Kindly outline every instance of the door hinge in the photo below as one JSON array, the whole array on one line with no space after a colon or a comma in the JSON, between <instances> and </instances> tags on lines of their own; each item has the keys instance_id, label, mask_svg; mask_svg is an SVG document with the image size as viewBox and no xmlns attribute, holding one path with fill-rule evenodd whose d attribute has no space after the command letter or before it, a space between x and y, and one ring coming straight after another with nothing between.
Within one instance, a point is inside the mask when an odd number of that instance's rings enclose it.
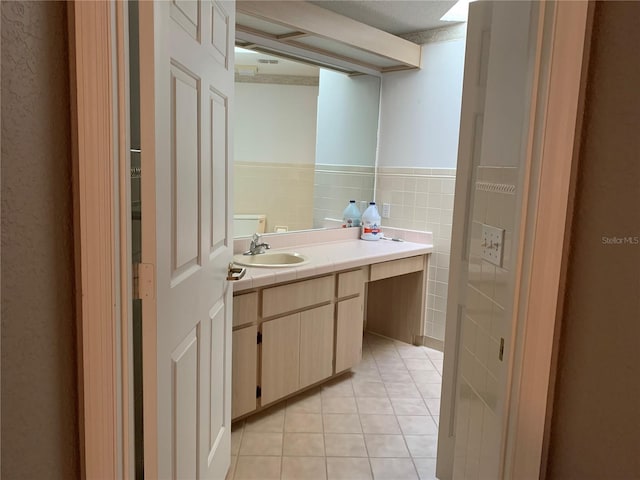
<instances>
[{"instance_id":1,"label":"door hinge","mask_svg":"<svg viewBox=\"0 0 640 480\"><path fill-rule=\"evenodd\" d=\"M261 344L262 342L262 334L261 332L257 332L257 344Z\"/></svg>"},{"instance_id":2,"label":"door hinge","mask_svg":"<svg viewBox=\"0 0 640 480\"><path fill-rule=\"evenodd\" d=\"M501 361L503 360L504 348L504 338L501 338L500 341L499 356L499 360Z\"/></svg>"},{"instance_id":3,"label":"door hinge","mask_svg":"<svg viewBox=\"0 0 640 480\"><path fill-rule=\"evenodd\" d=\"M258 386L256 388L256 398L261 398L261 388L262 387Z\"/></svg>"},{"instance_id":4,"label":"door hinge","mask_svg":"<svg viewBox=\"0 0 640 480\"><path fill-rule=\"evenodd\" d=\"M133 265L133 299L153 299L155 290L155 273L153 264L139 263Z\"/></svg>"}]
</instances>

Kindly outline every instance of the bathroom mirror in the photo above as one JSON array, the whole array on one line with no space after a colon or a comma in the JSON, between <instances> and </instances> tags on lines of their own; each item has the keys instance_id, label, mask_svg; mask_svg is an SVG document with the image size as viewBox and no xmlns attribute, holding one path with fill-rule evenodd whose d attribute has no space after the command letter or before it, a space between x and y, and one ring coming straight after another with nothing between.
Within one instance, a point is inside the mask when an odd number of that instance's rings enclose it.
<instances>
[{"instance_id":1,"label":"bathroom mirror","mask_svg":"<svg viewBox=\"0 0 640 480\"><path fill-rule=\"evenodd\" d=\"M341 219L343 211L351 198L365 204L373 199L380 96L380 78L361 74L352 76L285 58L236 47L236 81L234 119L234 224L236 237L250 235L256 231L282 232L339 226L325 219Z\"/></svg>"}]
</instances>

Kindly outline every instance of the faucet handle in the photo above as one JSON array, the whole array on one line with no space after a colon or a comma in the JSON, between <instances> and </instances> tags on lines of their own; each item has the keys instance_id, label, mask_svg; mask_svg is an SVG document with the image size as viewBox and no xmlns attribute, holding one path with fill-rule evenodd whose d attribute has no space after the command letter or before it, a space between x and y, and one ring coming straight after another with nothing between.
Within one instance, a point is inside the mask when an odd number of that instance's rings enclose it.
<instances>
[{"instance_id":1,"label":"faucet handle","mask_svg":"<svg viewBox=\"0 0 640 480\"><path fill-rule=\"evenodd\" d=\"M260 242L260 238L261 238L259 234L258 233L254 233L252 237L252 242L253 240L254 244L258 244Z\"/></svg>"}]
</instances>

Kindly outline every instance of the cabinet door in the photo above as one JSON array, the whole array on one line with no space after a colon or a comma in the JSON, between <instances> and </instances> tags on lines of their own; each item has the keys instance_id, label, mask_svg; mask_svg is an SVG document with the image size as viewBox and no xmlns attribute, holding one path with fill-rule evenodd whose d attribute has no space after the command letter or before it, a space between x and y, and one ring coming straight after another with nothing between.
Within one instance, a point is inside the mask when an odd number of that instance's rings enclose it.
<instances>
[{"instance_id":1,"label":"cabinet door","mask_svg":"<svg viewBox=\"0 0 640 480\"><path fill-rule=\"evenodd\" d=\"M236 418L252 411L256 409L257 356L257 327L254 325L232 332L232 418Z\"/></svg>"},{"instance_id":2,"label":"cabinet door","mask_svg":"<svg viewBox=\"0 0 640 480\"><path fill-rule=\"evenodd\" d=\"M262 393L261 404L265 405L296 391L299 387L299 351L300 329L300 313L295 314L262 323L262 380L261 387Z\"/></svg>"},{"instance_id":3,"label":"cabinet door","mask_svg":"<svg viewBox=\"0 0 640 480\"><path fill-rule=\"evenodd\" d=\"M336 357L336 362L335 369L336 373L343 371L356 365L361 360L362 354L363 326L363 301L361 296L338 302L337 307Z\"/></svg>"},{"instance_id":4,"label":"cabinet door","mask_svg":"<svg viewBox=\"0 0 640 480\"><path fill-rule=\"evenodd\" d=\"M303 388L331 376L333 368L334 311L334 305L332 304L302 312L300 316L300 383L299 388Z\"/></svg>"}]
</instances>

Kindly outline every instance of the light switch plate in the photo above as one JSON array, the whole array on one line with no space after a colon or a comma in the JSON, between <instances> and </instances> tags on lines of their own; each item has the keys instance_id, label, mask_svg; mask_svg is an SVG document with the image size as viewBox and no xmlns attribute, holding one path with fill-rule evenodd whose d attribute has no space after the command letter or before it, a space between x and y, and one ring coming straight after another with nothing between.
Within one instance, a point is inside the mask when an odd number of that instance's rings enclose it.
<instances>
[{"instance_id":1,"label":"light switch plate","mask_svg":"<svg viewBox=\"0 0 640 480\"><path fill-rule=\"evenodd\" d=\"M390 204L388 203L383 203L382 214L382 218L390 218Z\"/></svg>"},{"instance_id":2,"label":"light switch plate","mask_svg":"<svg viewBox=\"0 0 640 480\"><path fill-rule=\"evenodd\" d=\"M481 243L482 253L482 258L487 261L502 268L504 237L504 229L488 225L483 224L482 229L482 239Z\"/></svg>"}]
</instances>

